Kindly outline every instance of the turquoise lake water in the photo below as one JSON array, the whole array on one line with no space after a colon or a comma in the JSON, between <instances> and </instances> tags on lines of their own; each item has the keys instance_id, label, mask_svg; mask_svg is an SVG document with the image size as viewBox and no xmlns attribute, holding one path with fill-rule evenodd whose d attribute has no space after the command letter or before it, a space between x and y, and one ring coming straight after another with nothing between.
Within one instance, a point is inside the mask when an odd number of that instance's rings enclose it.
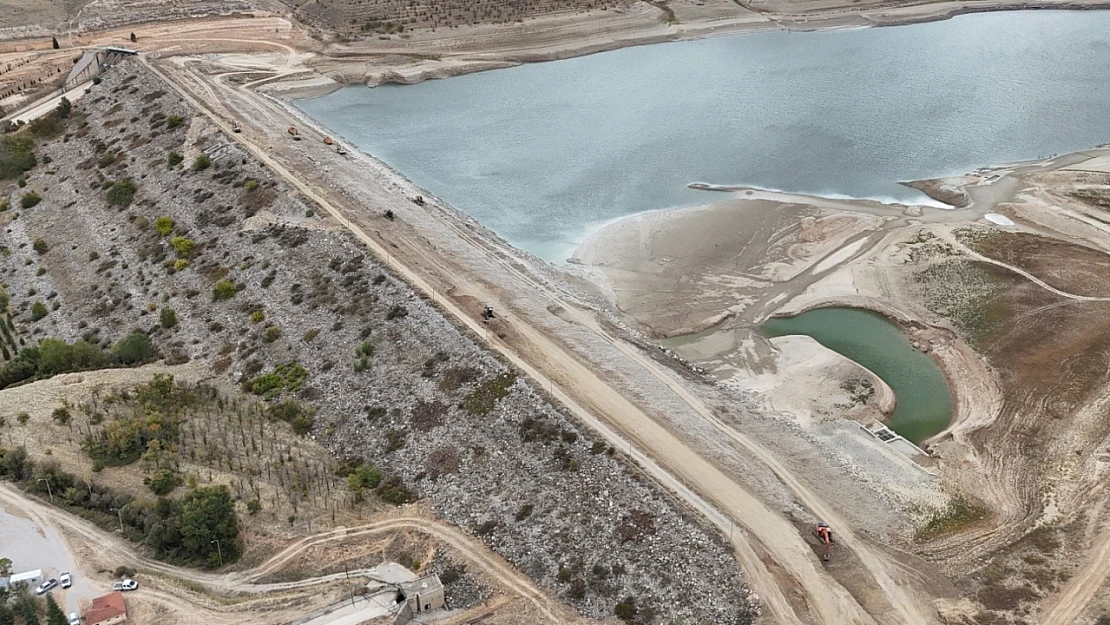
<instances>
[{"instance_id":1,"label":"turquoise lake water","mask_svg":"<svg viewBox=\"0 0 1110 625\"><path fill-rule=\"evenodd\" d=\"M944 430L952 419L953 407L952 398L942 371L931 357L913 348L901 328L881 315L869 311L851 308L828 307L811 310L793 317L769 319L762 328L765 335L770 337L800 334L810 336L826 347L858 363L875 374L891 387L897 398L896 409L888 424L896 432L915 444Z\"/></svg>"},{"instance_id":2,"label":"turquoise lake water","mask_svg":"<svg viewBox=\"0 0 1110 625\"><path fill-rule=\"evenodd\" d=\"M924 197L897 181L965 172L978 167L1084 149L1110 140L1110 11L1029 11L969 15L942 22L898 27L808 33L766 32L637 47L561 61L528 65L405 86L349 87L327 96L296 103L308 114L500 234L513 244L554 262L563 262L586 232L612 219L637 212L721 200L722 195L685 188L690 181L748 185L805 193L913 201Z\"/></svg>"}]
</instances>

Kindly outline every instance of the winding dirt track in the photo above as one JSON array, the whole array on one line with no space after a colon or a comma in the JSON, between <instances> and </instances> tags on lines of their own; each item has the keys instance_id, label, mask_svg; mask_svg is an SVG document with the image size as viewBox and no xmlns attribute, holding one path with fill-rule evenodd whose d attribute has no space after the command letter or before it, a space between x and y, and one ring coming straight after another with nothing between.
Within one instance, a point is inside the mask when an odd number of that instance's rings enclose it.
<instances>
[{"instance_id":1,"label":"winding dirt track","mask_svg":"<svg viewBox=\"0 0 1110 625\"><path fill-rule=\"evenodd\" d=\"M287 168L253 133L231 134L229 120L213 112L213 106L228 110L220 103L194 97L192 90L206 79L183 65L170 76L143 57L142 61L200 111L295 188L332 215L415 288L431 296L449 314L552 394L580 418L620 449L633 440L648 456L638 459L646 471L727 533L733 521L748 531L732 535L738 558L769 614L778 623L868 624L879 623L925 625L934 621L927 597L917 598L899 563L853 534L846 521L833 514L833 509L807 488L767 450L719 420L668 371L601 327L593 317L562 301L559 294L517 269L511 262L494 256L490 262L528 284L541 297L571 313L574 323L590 329L601 339L643 368L731 440L769 467L814 515L828 520L840 529L843 547L854 550L886 600L876 614L869 612L825 570L795 526L638 407L564 347L512 311L482 284L444 264L434 252L414 245L410 252L418 255L420 263L447 279L457 291L479 295L500 306L502 323L512 327L512 345L488 333L482 324L450 298L435 297L434 285L351 219L363 217L364 211L348 213L329 201L330 193ZM303 125L263 97L215 81L229 98L254 100L246 103L270 119L276 114ZM477 249L489 253L471 234L444 222ZM200 89L207 94L209 84Z\"/></svg>"},{"instance_id":2,"label":"winding dirt track","mask_svg":"<svg viewBox=\"0 0 1110 625\"><path fill-rule=\"evenodd\" d=\"M141 556L131 544L80 518L29 497L10 484L0 484L0 501L27 514L40 525L51 525L80 536L128 564L205 586L212 592L220 594L265 594L306 588L346 578L349 573L338 573L292 582L260 584L255 581L276 571L306 550L322 544L364 536L387 534L402 530L417 531L451 547L455 552L488 575L510 592L519 595L534 605L553 624L564 625L568 622L563 615L564 610L506 562L491 554L482 544L453 527L415 516L404 516L348 528L340 528L300 539L256 567L248 570L224 574L203 572L170 565ZM191 605L167 593L155 593L160 601L172 600L175 605ZM368 574L370 569L349 572L353 575Z\"/></svg>"}]
</instances>

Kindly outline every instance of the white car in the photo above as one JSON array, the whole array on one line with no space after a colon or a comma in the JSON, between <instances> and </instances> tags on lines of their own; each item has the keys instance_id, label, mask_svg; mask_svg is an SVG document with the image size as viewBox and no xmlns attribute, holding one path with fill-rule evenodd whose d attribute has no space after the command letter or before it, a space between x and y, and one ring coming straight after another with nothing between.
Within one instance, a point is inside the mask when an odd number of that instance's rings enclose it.
<instances>
[{"instance_id":1,"label":"white car","mask_svg":"<svg viewBox=\"0 0 1110 625\"><path fill-rule=\"evenodd\" d=\"M34 592L38 595L42 595L58 586L58 580L53 578L46 580L38 586Z\"/></svg>"},{"instance_id":2,"label":"white car","mask_svg":"<svg viewBox=\"0 0 1110 625\"><path fill-rule=\"evenodd\" d=\"M72 578L70 572L65 572L60 575L59 579L61 587L64 589L70 588L72 585Z\"/></svg>"},{"instance_id":3,"label":"white car","mask_svg":"<svg viewBox=\"0 0 1110 625\"><path fill-rule=\"evenodd\" d=\"M81 625L81 620L79 615L75 612L69 614L68 619L68 625Z\"/></svg>"},{"instance_id":4,"label":"white car","mask_svg":"<svg viewBox=\"0 0 1110 625\"><path fill-rule=\"evenodd\" d=\"M137 590L138 584L135 580L131 579L126 579L114 583L112 587L113 591L132 591Z\"/></svg>"}]
</instances>

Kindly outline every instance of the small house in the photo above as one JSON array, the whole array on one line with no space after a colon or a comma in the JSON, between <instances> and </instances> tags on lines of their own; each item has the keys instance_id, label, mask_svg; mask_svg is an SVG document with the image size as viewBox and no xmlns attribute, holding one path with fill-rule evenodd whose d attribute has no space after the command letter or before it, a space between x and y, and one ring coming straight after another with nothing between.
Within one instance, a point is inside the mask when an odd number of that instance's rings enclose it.
<instances>
[{"instance_id":1,"label":"small house","mask_svg":"<svg viewBox=\"0 0 1110 625\"><path fill-rule=\"evenodd\" d=\"M431 574L409 582L404 582L398 585L398 593L396 601L399 604L403 603L408 605L415 614L423 613L431 610L443 608L445 604L444 590L441 582L437 575Z\"/></svg>"},{"instance_id":2,"label":"small house","mask_svg":"<svg viewBox=\"0 0 1110 625\"><path fill-rule=\"evenodd\" d=\"M84 615L86 625L112 625L125 621L127 617L127 613L122 592L116 591L106 595L93 599L92 606Z\"/></svg>"}]
</instances>

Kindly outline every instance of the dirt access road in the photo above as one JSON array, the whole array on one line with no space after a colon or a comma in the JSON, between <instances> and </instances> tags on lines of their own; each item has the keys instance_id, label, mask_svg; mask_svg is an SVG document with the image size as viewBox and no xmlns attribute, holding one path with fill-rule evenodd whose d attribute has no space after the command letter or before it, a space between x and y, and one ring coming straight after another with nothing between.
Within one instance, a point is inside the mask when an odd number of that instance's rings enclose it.
<instances>
[{"instance_id":1,"label":"dirt access road","mask_svg":"<svg viewBox=\"0 0 1110 625\"><path fill-rule=\"evenodd\" d=\"M735 523L746 531L733 534L738 557L772 617L782 623L892 623L920 625L934 621L928 594L915 587L916 572L883 549L851 531L851 524L762 445L717 418L673 372L640 352L579 307L499 253L461 224L442 219L439 229L448 228L478 261L454 264L419 233L393 224L387 241L380 233L381 223L336 188L323 184L313 158L287 153L289 143L279 139L287 126L305 124L276 103L247 89L235 87L190 62L175 59L153 68L191 103L297 189L346 226L397 273L534 380L618 448L628 448L628 440L642 449L645 457L637 459L651 475L726 532ZM807 535L781 513L769 507L742 484L660 422L556 336L545 331L515 305L523 296L559 311L569 323L670 394L744 454L763 464L813 516L827 520L840 530L841 549L850 550L861 565L853 580L854 592L825 570L814 554ZM392 207L402 216L412 209L401 185L381 191L379 208ZM501 314L494 334L478 321L474 301L490 302ZM493 267L513 281L511 292L483 280ZM303 132L305 146L319 142L323 133ZM230 120L237 119L244 127L242 134L230 134ZM241 67L227 67L226 75L243 71Z\"/></svg>"},{"instance_id":2,"label":"dirt access road","mask_svg":"<svg viewBox=\"0 0 1110 625\"><path fill-rule=\"evenodd\" d=\"M118 563L132 566L144 573L152 573L204 586L209 593L227 596L241 594L261 596L298 590L311 591L315 587L347 578L348 573L339 573L291 582L258 584L257 580L281 570L288 563L307 550L326 543L394 533L400 530L410 530L424 534L445 545L470 565L488 576L502 588L528 602L545 621L557 625L565 625L579 621L567 608L550 599L526 578L476 540L453 527L401 511L394 517L355 527L336 529L300 539L254 568L228 573L211 573L173 566L141 556L132 544L86 521L31 497L9 484L0 484L0 501L5 507L25 514L40 526L59 530L63 536L82 539L97 546L98 551L112 556ZM198 607L168 593L148 590L144 586L144 594L149 593L156 599L178 609L183 603L193 609ZM250 599L238 608L234 621L257 622L258 614L249 614ZM370 569L348 572L353 576L368 574ZM230 615L224 614L219 620L227 622Z\"/></svg>"}]
</instances>

